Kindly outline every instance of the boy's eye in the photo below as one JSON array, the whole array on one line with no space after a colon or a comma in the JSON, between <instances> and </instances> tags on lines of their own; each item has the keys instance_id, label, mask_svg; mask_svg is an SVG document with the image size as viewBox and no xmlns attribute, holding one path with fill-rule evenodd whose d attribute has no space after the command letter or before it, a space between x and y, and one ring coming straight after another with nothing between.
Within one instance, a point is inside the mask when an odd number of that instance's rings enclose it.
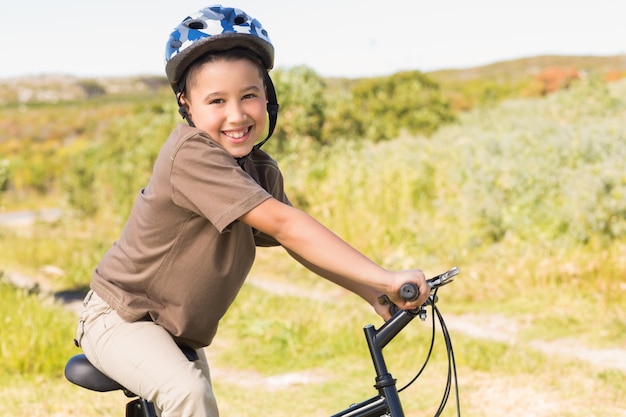
<instances>
[{"instance_id":1,"label":"boy's eye","mask_svg":"<svg viewBox=\"0 0 626 417\"><path fill-rule=\"evenodd\" d=\"M257 95L253 93L251 93L244 95L243 98L244 99L256 98L257 96Z\"/></svg>"},{"instance_id":2,"label":"boy's eye","mask_svg":"<svg viewBox=\"0 0 626 417\"><path fill-rule=\"evenodd\" d=\"M220 104L224 102L224 100L219 98L218 99L214 99L209 102L209 104Z\"/></svg>"}]
</instances>

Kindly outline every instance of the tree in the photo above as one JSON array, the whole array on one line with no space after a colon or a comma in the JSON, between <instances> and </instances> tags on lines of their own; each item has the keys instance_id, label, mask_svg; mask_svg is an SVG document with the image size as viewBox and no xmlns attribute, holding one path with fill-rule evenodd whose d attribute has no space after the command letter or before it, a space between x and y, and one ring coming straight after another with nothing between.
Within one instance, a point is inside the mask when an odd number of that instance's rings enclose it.
<instances>
[{"instance_id":1,"label":"tree","mask_svg":"<svg viewBox=\"0 0 626 417\"><path fill-rule=\"evenodd\" d=\"M441 125L454 119L448 100L444 97L440 90L439 85L418 71L407 71L385 77L364 79L357 82L352 88L352 99L354 123L350 127L355 135L376 140L386 140L394 138L405 132L412 134L431 134Z\"/></svg>"},{"instance_id":2,"label":"tree","mask_svg":"<svg viewBox=\"0 0 626 417\"><path fill-rule=\"evenodd\" d=\"M303 66L299 66L284 70L278 70L272 73L272 78L275 84L280 108L277 126L273 136L279 142L299 137L306 137L318 142L322 140L322 130L325 119L325 112L326 102L324 95L326 86L323 78L310 68Z\"/></svg>"}]
</instances>

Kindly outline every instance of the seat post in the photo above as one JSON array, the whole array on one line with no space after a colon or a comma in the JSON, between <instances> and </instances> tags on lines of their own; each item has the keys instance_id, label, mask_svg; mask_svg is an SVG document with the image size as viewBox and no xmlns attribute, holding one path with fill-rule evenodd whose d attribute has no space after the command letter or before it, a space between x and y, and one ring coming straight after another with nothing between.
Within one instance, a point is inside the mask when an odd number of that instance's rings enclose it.
<instances>
[{"instance_id":1,"label":"seat post","mask_svg":"<svg viewBox=\"0 0 626 417\"><path fill-rule=\"evenodd\" d=\"M147 400L141 397L134 400L126 404L126 417L156 417L156 411L153 404Z\"/></svg>"}]
</instances>

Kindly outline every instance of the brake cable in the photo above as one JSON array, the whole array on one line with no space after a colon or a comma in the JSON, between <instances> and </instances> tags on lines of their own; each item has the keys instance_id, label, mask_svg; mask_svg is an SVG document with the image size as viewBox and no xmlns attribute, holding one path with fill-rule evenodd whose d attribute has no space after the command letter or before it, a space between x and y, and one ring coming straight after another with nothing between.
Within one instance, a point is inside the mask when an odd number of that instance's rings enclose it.
<instances>
[{"instance_id":1,"label":"brake cable","mask_svg":"<svg viewBox=\"0 0 626 417\"><path fill-rule=\"evenodd\" d=\"M450 334L440 311L436 305L437 295L438 289L435 289L430 297L431 314L432 328L431 341L427 355L420 369L417 373L408 383L398 390L398 394L403 391L414 383L422 374L431 357L435 342L436 330L435 316L437 316L446 346L448 361L448 368L446 385L444 391L440 404L434 417L439 417L443 411L447 403L452 387L452 381L454 381L454 385L457 414L460 417L460 403L456 363Z\"/></svg>"}]
</instances>

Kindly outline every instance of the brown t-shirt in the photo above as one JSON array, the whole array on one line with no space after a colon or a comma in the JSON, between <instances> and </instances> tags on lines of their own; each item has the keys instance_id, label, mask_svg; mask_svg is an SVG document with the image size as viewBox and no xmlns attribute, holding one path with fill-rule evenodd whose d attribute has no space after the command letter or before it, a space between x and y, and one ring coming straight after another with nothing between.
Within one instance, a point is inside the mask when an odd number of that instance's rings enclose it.
<instances>
[{"instance_id":1,"label":"brown t-shirt","mask_svg":"<svg viewBox=\"0 0 626 417\"><path fill-rule=\"evenodd\" d=\"M180 342L195 348L209 345L217 330L218 323L242 286L255 258L255 246L273 246L279 244L274 239L255 230L236 219L272 196L289 205L283 187L282 176L275 161L263 151L254 151L246 160L243 170L231 155L202 131L180 124L171 134L157 158L151 179L145 188L140 191L120 238L105 255L94 272L91 288L128 322L149 318L165 328Z\"/></svg>"}]
</instances>

